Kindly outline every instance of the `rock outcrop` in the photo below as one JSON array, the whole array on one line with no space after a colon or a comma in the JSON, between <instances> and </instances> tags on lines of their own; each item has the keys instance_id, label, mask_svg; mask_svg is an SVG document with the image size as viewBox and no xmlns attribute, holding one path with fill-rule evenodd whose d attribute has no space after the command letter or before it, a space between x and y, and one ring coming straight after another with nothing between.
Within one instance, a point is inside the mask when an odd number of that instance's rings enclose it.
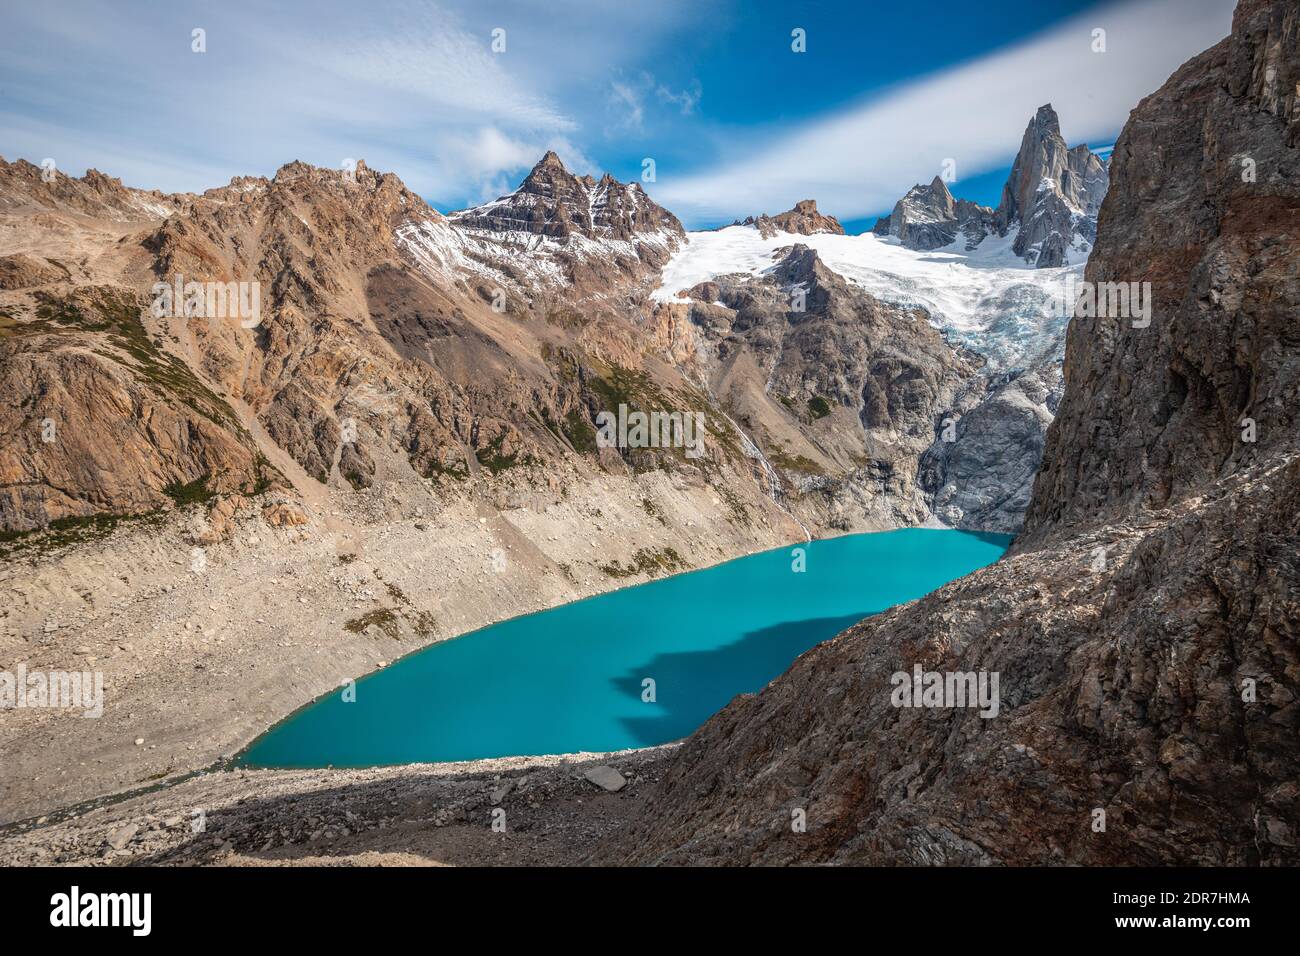
<instances>
[{"instance_id":1,"label":"rock outcrop","mask_svg":"<svg viewBox=\"0 0 1300 956\"><path fill-rule=\"evenodd\" d=\"M139 318L147 304L123 289L83 287L66 296L44 293L30 318L0 315L0 390L18 399L0 408L0 531L28 532L56 522L65 527L98 515L136 516L168 507L176 500L208 501L223 493L264 491L280 479L225 401L148 336Z\"/></svg>"},{"instance_id":2,"label":"rock outcrop","mask_svg":"<svg viewBox=\"0 0 1300 956\"><path fill-rule=\"evenodd\" d=\"M957 528L1015 534L1020 531L1041 459L1047 430L1055 414L1062 390L1061 365L1049 364L1037 369L1011 372L989 378L979 377L955 407L942 418L940 436L920 460L918 484L931 496L931 510L944 524Z\"/></svg>"},{"instance_id":3,"label":"rock outcrop","mask_svg":"<svg viewBox=\"0 0 1300 956\"><path fill-rule=\"evenodd\" d=\"M1150 327L1135 330L1126 320L1076 318L1069 329L1064 394L1029 510L1028 531L1005 559L915 602L870 619L809 652L760 694L738 698L686 742L643 820L604 843L597 860L640 863L1171 864L1300 864L1300 469L1294 415L1300 345L1293 332L1300 304L1296 72L1300 59L1300 8L1277 0L1242 0L1229 38L1187 63L1134 111L1120 139L1088 278L1152 282L1156 306ZM895 693L917 669L999 678L996 713L963 706L907 707ZM1255 160L1256 180L1241 179L1245 157Z\"/></svg>"},{"instance_id":4,"label":"rock outcrop","mask_svg":"<svg viewBox=\"0 0 1300 956\"><path fill-rule=\"evenodd\" d=\"M734 225L754 226L765 238L781 233L812 235L822 233L844 235L844 229L835 217L827 216L819 212L815 199L806 199L798 202L789 210L774 216L762 215L756 218L751 216Z\"/></svg>"}]
</instances>

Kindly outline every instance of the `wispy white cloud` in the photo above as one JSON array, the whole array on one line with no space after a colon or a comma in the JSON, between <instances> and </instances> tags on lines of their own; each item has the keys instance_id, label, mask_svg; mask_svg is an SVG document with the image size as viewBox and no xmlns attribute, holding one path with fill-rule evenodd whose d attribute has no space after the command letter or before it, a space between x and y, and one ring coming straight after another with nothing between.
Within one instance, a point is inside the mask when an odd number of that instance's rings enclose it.
<instances>
[{"instance_id":1,"label":"wispy white cloud","mask_svg":"<svg viewBox=\"0 0 1300 956\"><path fill-rule=\"evenodd\" d=\"M614 125L616 129L630 129L639 131L643 128L644 118L644 104L640 91L626 82L614 81L611 85L609 99L617 117Z\"/></svg>"},{"instance_id":2,"label":"wispy white cloud","mask_svg":"<svg viewBox=\"0 0 1300 956\"><path fill-rule=\"evenodd\" d=\"M401 7L399 16L369 22L360 36L333 34L329 40L310 44L299 56L335 73L346 82L412 95L429 113L439 116L473 114L479 117L537 129L572 130L577 124L546 97L523 83L510 71L511 56L523 56L510 51L510 32L502 27L500 50L493 50L490 31L486 36L472 34L455 14L426 5Z\"/></svg>"},{"instance_id":3,"label":"wispy white cloud","mask_svg":"<svg viewBox=\"0 0 1300 956\"><path fill-rule=\"evenodd\" d=\"M647 71L642 71L634 78L620 77L611 81L608 102L614 118L606 133L613 134L629 131L639 133L645 130L647 111L647 101L656 102L683 116L689 116L694 113L702 95L702 87L697 79L681 90L674 90Z\"/></svg>"},{"instance_id":4,"label":"wispy white cloud","mask_svg":"<svg viewBox=\"0 0 1300 956\"><path fill-rule=\"evenodd\" d=\"M947 158L956 161L958 179L1005 165L1017 149L1025 126L1039 105L1051 101L1060 116L1063 134L1071 144L1113 137L1139 99L1158 88L1182 62L1228 35L1234 0L1142 0L1136 3L1108 5L1074 18L1024 43L893 89L838 114L774 132L762 140L744 143L711 170L680 176L661 163L653 196L686 219L713 220L786 209L801 198L816 198L823 209L844 219L888 209L907 187L938 174ZM1094 32L1105 30L1105 52L1094 52Z\"/></svg>"},{"instance_id":5,"label":"wispy white cloud","mask_svg":"<svg viewBox=\"0 0 1300 956\"><path fill-rule=\"evenodd\" d=\"M659 84L656 89L657 94L661 101L677 106L682 115L690 115L695 112L702 96L702 87L697 79L689 87L678 91L674 91L665 85Z\"/></svg>"},{"instance_id":6,"label":"wispy white cloud","mask_svg":"<svg viewBox=\"0 0 1300 956\"><path fill-rule=\"evenodd\" d=\"M556 0L548 5L502 0L488 9L473 0L373 0L364 4L335 0L300 5L246 6L239 0L216 5L180 0L129 17L122 6L97 0L73 0L59 5L24 4L5 10L6 30L0 33L0 87L7 93L0 117L0 150L9 158L54 156L61 168L76 174L92 165L137 186L196 192L244 173L268 174L293 158L335 168L347 158L363 158L374 168L394 170L413 188L444 206L487 192L531 166L549 147L580 173L597 171L584 149L576 83L584 99L680 21L685 0L665 0L660 15L641 23L616 0ZM560 44L580 11L584 25L582 60L562 56ZM206 29L207 52L191 52L191 29ZM505 30L504 51L493 51L493 29Z\"/></svg>"},{"instance_id":7,"label":"wispy white cloud","mask_svg":"<svg viewBox=\"0 0 1300 956\"><path fill-rule=\"evenodd\" d=\"M490 125L467 133L455 133L440 137L435 152L436 164L442 176L462 184L477 202L502 196L516 185L507 179L506 173L533 166L546 150L554 150L570 170L580 174L597 174L599 170L594 162L566 136L557 135L541 138L515 138Z\"/></svg>"}]
</instances>

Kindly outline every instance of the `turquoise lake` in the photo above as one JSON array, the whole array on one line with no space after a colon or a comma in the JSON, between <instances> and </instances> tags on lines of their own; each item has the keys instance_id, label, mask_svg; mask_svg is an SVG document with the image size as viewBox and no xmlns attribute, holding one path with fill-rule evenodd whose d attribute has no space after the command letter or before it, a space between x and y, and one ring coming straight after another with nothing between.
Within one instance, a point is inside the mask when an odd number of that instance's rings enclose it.
<instances>
[{"instance_id":1,"label":"turquoise lake","mask_svg":"<svg viewBox=\"0 0 1300 956\"><path fill-rule=\"evenodd\" d=\"M352 767L620 749L665 743L688 735L739 693L757 691L786 669L798 655L867 616L921 596L1002 556L1010 537L932 528L851 535L768 551L501 622L421 650L357 681L355 702L344 701L340 690L316 700L265 733L241 755L240 764L258 767ZM793 572L794 548L804 548L806 571ZM643 701L644 679L654 680L654 702Z\"/></svg>"}]
</instances>

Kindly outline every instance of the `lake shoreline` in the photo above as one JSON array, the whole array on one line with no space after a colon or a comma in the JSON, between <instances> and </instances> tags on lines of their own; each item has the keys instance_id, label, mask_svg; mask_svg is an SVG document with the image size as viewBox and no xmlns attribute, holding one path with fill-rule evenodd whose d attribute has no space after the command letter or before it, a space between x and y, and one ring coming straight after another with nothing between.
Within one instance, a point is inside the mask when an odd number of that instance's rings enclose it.
<instances>
[{"instance_id":1,"label":"lake shoreline","mask_svg":"<svg viewBox=\"0 0 1300 956\"><path fill-rule=\"evenodd\" d=\"M871 615L919 598L1000 558L1010 543L1009 535L909 527L766 549L706 567L669 575L501 621L407 655L297 710L235 756L235 765L252 769L356 768L465 761L515 755L619 751L683 739L738 694L758 692L805 651Z\"/></svg>"},{"instance_id":2,"label":"lake shoreline","mask_svg":"<svg viewBox=\"0 0 1300 956\"><path fill-rule=\"evenodd\" d=\"M774 506L741 526L717 520L709 486L680 488L659 472L633 480L608 475L570 489L567 499L544 510L496 511L475 500L449 501L435 514L373 523L351 510L357 500L329 491L299 527L268 527L255 507L235 515L224 541L206 547L206 565L195 573L187 534L194 516L179 512L146 529L123 524L113 534L28 561L0 561L0 588L16 596L5 629L0 629L0 658L33 671L94 670L104 674L105 708L99 720L52 708L6 709L0 732L8 772L0 782L0 824L29 819L212 767L230 759L273 726L312 700L399 657L509 617L571 602L627 583L603 573L602 566L629 561L636 548L674 548L689 565L701 567L803 538ZM507 555L510 574L493 574L490 558L495 548ZM663 521L641 507L646 498L659 501Z\"/></svg>"}]
</instances>

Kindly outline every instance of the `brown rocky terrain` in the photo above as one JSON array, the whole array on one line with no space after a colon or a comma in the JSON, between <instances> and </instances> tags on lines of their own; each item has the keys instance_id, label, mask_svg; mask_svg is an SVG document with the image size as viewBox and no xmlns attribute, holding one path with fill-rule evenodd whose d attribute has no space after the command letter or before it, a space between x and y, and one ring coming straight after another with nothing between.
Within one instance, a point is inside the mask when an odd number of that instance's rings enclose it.
<instances>
[{"instance_id":1,"label":"brown rocky terrain","mask_svg":"<svg viewBox=\"0 0 1300 956\"><path fill-rule=\"evenodd\" d=\"M1008 557L917 602L868 620L804 655L762 693L738 699L688 740L666 771L643 819L609 838L594 859L622 863L1294 864L1300 861L1300 523L1300 472L1293 417L1300 290L1295 270L1300 219L1295 111L1300 11L1291 3L1242 0L1229 38L1189 62L1135 110L1117 145L1089 280L1151 281L1156 293L1152 326L1135 329L1126 318L1071 323L1061 413L1052 425L1024 536ZM1000 674L1000 712L992 718L962 707L908 708L891 704L892 673L924 669ZM1243 442L1242 415L1257 419L1256 441ZM1257 160L1258 179L1242 181L1243 156ZM806 813L806 833L791 825L797 810Z\"/></svg>"},{"instance_id":2,"label":"brown rocky terrain","mask_svg":"<svg viewBox=\"0 0 1300 956\"><path fill-rule=\"evenodd\" d=\"M641 300L677 233L634 187L613 187L639 209L621 217L597 210L596 231L552 238L530 253L491 229L453 224L388 175L359 166L343 173L290 162L272 178L244 177L200 195L158 198L92 173L78 180L19 162L0 167L5 288L0 293L0 378L17 400L0 413L0 591L0 658L50 670L90 664L105 672L113 705L98 722L37 710L8 712L0 733L7 769L1 802L5 820L208 766L304 702L405 652L490 622L683 568L701 566L804 536L770 495L759 465L705 390L647 344ZM689 459L681 448L598 448L592 419L621 403L650 410L701 410L705 416L704 456ZM177 282L261 283L257 321L158 306ZM532 178L563 179L552 158ZM267 613L287 600L295 614Z\"/></svg>"}]
</instances>

